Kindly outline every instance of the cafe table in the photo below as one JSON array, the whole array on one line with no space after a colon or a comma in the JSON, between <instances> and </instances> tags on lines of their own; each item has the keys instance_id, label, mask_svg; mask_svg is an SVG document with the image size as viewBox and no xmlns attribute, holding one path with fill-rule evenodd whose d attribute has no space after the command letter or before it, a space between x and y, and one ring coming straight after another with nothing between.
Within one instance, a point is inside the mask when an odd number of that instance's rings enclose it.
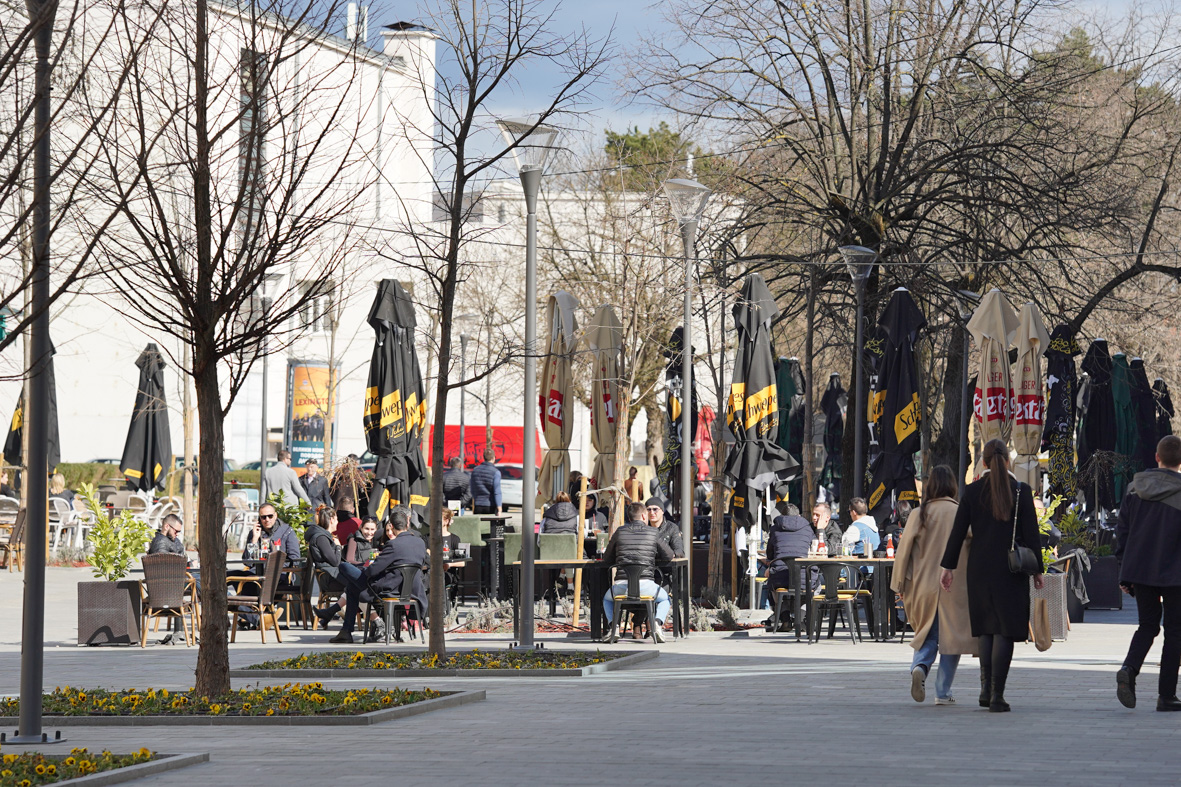
<instances>
[{"instance_id":1,"label":"cafe table","mask_svg":"<svg viewBox=\"0 0 1181 787\"><path fill-rule=\"evenodd\" d=\"M802 569L812 566L821 566L827 564L843 564L858 568L870 566L874 568L871 604L874 612L871 635L875 641L890 641L897 633L894 611L894 594L890 587L894 559L882 557L867 558L855 556L809 557L782 558L789 571L790 585L795 592L795 599L805 600L800 581ZM794 632L798 641L801 635L802 627L801 614L793 614L794 622Z\"/></svg>"},{"instance_id":2,"label":"cafe table","mask_svg":"<svg viewBox=\"0 0 1181 787\"><path fill-rule=\"evenodd\" d=\"M606 620L604 611L603 598L609 586L611 565L597 559L570 559L566 560L534 560L535 569L559 570L564 569L581 569L590 599L590 634L592 641L601 641L605 635L604 624ZM661 564L657 568L672 566L671 597L671 606L673 613L673 633L675 637L686 637L689 631L690 609L688 558L675 558L667 564ZM520 578L521 562L516 560L510 566L514 573L514 636L519 639ZM551 608L556 610L556 600L551 599Z\"/></svg>"}]
</instances>

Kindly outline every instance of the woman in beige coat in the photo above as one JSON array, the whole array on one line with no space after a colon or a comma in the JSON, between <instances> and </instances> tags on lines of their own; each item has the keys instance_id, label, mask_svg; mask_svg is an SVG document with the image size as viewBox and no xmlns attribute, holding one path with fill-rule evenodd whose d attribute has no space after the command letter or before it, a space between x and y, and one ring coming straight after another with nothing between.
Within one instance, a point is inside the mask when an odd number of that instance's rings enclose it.
<instances>
[{"instance_id":1,"label":"woman in beige coat","mask_svg":"<svg viewBox=\"0 0 1181 787\"><path fill-rule=\"evenodd\" d=\"M924 499L920 507L910 514L896 553L891 587L903 602L907 617L915 633L911 644L915 650L911 670L911 695L916 702L924 702L926 694L925 682L938 653L940 657L938 677L935 684L937 705L954 705L951 687L961 654L977 655L977 641L971 633L966 583L958 583L951 592L943 592L940 587L941 561L956 516L958 488L952 471L946 464L933 467L924 485ZM970 542L970 535L962 547L961 559L966 561Z\"/></svg>"}]
</instances>

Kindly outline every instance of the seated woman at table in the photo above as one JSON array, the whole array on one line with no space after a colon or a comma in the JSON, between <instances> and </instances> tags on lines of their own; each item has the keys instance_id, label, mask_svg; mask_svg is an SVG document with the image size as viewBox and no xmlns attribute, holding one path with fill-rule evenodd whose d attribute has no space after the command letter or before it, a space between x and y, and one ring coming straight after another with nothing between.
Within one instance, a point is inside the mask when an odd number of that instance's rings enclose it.
<instances>
[{"instance_id":1,"label":"seated woman at table","mask_svg":"<svg viewBox=\"0 0 1181 787\"><path fill-rule=\"evenodd\" d=\"M568 493L563 491L558 493L554 501L545 511L539 526L539 532L546 534L577 534L578 513L574 506Z\"/></svg>"},{"instance_id":2,"label":"seated woman at table","mask_svg":"<svg viewBox=\"0 0 1181 787\"><path fill-rule=\"evenodd\" d=\"M767 580L764 587L767 591L794 587L788 558L802 558L808 555L815 532L807 520L796 513L776 516L769 528L766 552L767 567L765 573ZM768 631L775 631L778 627L789 623L788 617L801 614L807 595L819 587L819 572L814 566L809 574L806 568L801 567L799 579L802 597L796 600L800 608L793 610L789 607L780 613L788 615L778 622L769 617L765 623Z\"/></svg>"},{"instance_id":3,"label":"seated woman at table","mask_svg":"<svg viewBox=\"0 0 1181 787\"><path fill-rule=\"evenodd\" d=\"M337 590L360 592L363 587L360 568L342 559L341 549L332 534L332 527L336 524L337 518L336 512L329 505L320 505L316 522L309 524L305 529L305 539L308 546L308 557L319 571L328 577L330 582L337 583ZM324 609L315 611L325 625L341 610L338 602ZM332 591L332 587L321 588L321 592Z\"/></svg>"},{"instance_id":4,"label":"seated woman at table","mask_svg":"<svg viewBox=\"0 0 1181 787\"><path fill-rule=\"evenodd\" d=\"M49 497L55 497L63 499L73 507L75 497L75 493L67 488L64 475L60 473L54 473L51 478L50 482Z\"/></svg>"},{"instance_id":5,"label":"seated woman at table","mask_svg":"<svg viewBox=\"0 0 1181 787\"><path fill-rule=\"evenodd\" d=\"M344 548L344 560L350 564L360 566L365 562L376 549L374 542L378 529L377 520L373 517L366 517L363 521L359 530L353 532L347 537Z\"/></svg>"}]
</instances>

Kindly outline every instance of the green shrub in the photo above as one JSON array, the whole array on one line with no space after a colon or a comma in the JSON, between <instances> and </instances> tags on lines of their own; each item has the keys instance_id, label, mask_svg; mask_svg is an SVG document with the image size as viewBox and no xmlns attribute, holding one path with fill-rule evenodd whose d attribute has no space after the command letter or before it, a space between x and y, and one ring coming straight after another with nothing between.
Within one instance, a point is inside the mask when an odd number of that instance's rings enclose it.
<instances>
[{"instance_id":1,"label":"green shrub","mask_svg":"<svg viewBox=\"0 0 1181 787\"><path fill-rule=\"evenodd\" d=\"M83 484L89 484L96 487L106 484L112 484L119 488L123 488L125 480L117 465L102 463L59 463L56 470L64 476L66 487L72 490L79 490Z\"/></svg>"},{"instance_id":2,"label":"green shrub","mask_svg":"<svg viewBox=\"0 0 1181 787\"><path fill-rule=\"evenodd\" d=\"M116 581L127 576L133 561L142 554L153 537L155 531L148 523L135 517L132 512L126 509L113 519L108 515L106 508L99 503L94 487L88 483L80 484L78 493L95 518L88 537L94 549L87 559L96 578Z\"/></svg>"}]
</instances>

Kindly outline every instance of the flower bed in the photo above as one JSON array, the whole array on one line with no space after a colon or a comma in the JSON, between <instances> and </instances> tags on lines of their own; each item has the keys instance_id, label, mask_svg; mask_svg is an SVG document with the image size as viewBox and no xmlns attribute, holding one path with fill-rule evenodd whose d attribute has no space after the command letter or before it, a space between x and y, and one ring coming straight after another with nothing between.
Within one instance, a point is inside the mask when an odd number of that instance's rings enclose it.
<instances>
[{"instance_id":1,"label":"flower bed","mask_svg":"<svg viewBox=\"0 0 1181 787\"><path fill-rule=\"evenodd\" d=\"M441 697L441 692L429 689L415 691L393 688L354 689L346 691L325 689L321 683L310 683L239 689L221 697L212 698L196 696L193 692L172 692L162 689L108 691L103 689L58 688L43 697L43 715L47 717L104 716L113 717L225 716L258 717L355 715L407 705ZM19 699L0 700L0 716L18 716Z\"/></svg>"},{"instance_id":2,"label":"flower bed","mask_svg":"<svg viewBox=\"0 0 1181 787\"><path fill-rule=\"evenodd\" d=\"M475 650L450 652L443 658L422 652L340 651L304 654L297 657L251 665L247 670L281 670L322 669L387 670L410 669L420 670L541 669L574 669L607 662L624 655L598 652L492 651Z\"/></svg>"},{"instance_id":3,"label":"flower bed","mask_svg":"<svg viewBox=\"0 0 1181 787\"><path fill-rule=\"evenodd\" d=\"M75 748L65 757L46 755L34 752L15 754L4 754L0 766L0 785L12 785L16 787L33 787L50 784L91 774L113 770L152 761L157 755L144 747L132 754L113 754L108 751L93 754L84 748Z\"/></svg>"},{"instance_id":4,"label":"flower bed","mask_svg":"<svg viewBox=\"0 0 1181 787\"><path fill-rule=\"evenodd\" d=\"M431 656L422 651L397 652L381 651L342 651L304 654L293 658L265 662L230 671L231 678L424 678L447 677L544 677L583 676L627 667L657 657L658 651L613 652L476 650L455 651L442 658Z\"/></svg>"}]
</instances>

